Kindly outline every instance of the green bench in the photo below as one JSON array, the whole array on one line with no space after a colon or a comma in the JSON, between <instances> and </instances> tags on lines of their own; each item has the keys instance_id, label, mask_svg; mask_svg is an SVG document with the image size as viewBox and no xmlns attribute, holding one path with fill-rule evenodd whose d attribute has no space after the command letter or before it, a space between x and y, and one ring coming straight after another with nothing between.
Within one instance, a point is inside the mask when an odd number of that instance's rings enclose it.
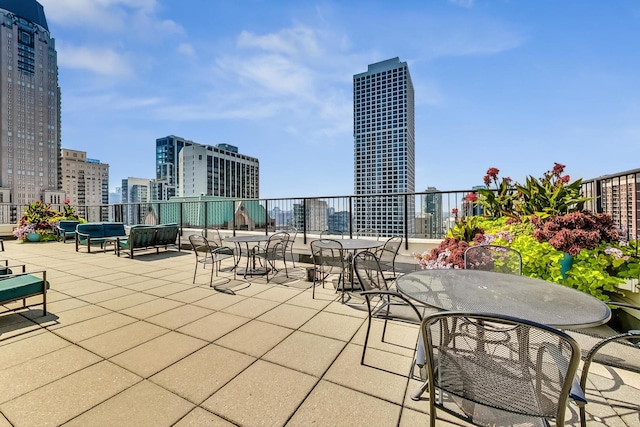
<instances>
[{"instance_id":1,"label":"green bench","mask_svg":"<svg viewBox=\"0 0 640 427\"><path fill-rule=\"evenodd\" d=\"M117 239L116 247L117 255L120 256L121 250L128 254L130 258L134 258L134 251L139 250L155 249L158 254L160 248L168 249L169 246L177 246L180 251L180 243L179 228L178 224L163 224L161 225L136 225L131 227L127 237Z\"/></svg>"},{"instance_id":2,"label":"green bench","mask_svg":"<svg viewBox=\"0 0 640 427\"><path fill-rule=\"evenodd\" d=\"M10 275L0 276L0 305L11 302L17 301L23 299L23 308L39 305L39 303L26 306L26 298L38 295L43 295L43 303L42 301L44 315L47 315L46 306L46 292L50 285L46 280L46 271L34 271L36 272L14 274ZM41 274L42 278L38 276L34 274Z\"/></svg>"},{"instance_id":3,"label":"green bench","mask_svg":"<svg viewBox=\"0 0 640 427\"><path fill-rule=\"evenodd\" d=\"M87 251L91 253L91 245L100 245L101 248L104 247L104 243L108 241L117 241L118 238L126 238L126 233L124 223L106 223L93 223L77 224L75 233L76 247L76 252L79 251L80 246L87 246Z\"/></svg>"},{"instance_id":4,"label":"green bench","mask_svg":"<svg viewBox=\"0 0 640 427\"><path fill-rule=\"evenodd\" d=\"M81 221L65 220L60 220L56 225L56 233L58 236L58 241L62 240L64 244L68 238L75 237L76 227Z\"/></svg>"}]
</instances>

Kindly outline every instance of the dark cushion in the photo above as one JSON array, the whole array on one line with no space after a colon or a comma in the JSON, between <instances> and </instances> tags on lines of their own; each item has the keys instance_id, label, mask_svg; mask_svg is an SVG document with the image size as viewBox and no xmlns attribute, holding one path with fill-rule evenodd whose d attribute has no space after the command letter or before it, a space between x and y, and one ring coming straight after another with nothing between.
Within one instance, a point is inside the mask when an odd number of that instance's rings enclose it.
<instances>
[{"instance_id":1,"label":"dark cushion","mask_svg":"<svg viewBox=\"0 0 640 427\"><path fill-rule=\"evenodd\" d=\"M64 231L66 233L74 233L76 229L76 226L81 223L78 221L73 221L63 220L58 222L58 227Z\"/></svg>"},{"instance_id":2,"label":"dark cushion","mask_svg":"<svg viewBox=\"0 0 640 427\"><path fill-rule=\"evenodd\" d=\"M104 237L111 237L124 236L126 235L125 228L123 223L103 223L102 226L104 230Z\"/></svg>"},{"instance_id":3,"label":"dark cushion","mask_svg":"<svg viewBox=\"0 0 640 427\"><path fill-rule=\"evenodd\" d=\"M12 301L30 295L44 292L44 282L42 278L28 274L20 276L4 278L0 278L0 301ZM47 288L49 287L47 283Z\"/></svg>"},{"instance_id":4,"label":"dark cushion","mask_svg":"<svg viewBox=\"0 0 640 427\"><path fill-rule=\"evenodd\" d=\"M105 237L104 232L103 224L97 223L88 223L84 224L78 224L76 229L78 233L87 234L92 239L97 238L101 238Z\"/></svg>"}]
</instances>

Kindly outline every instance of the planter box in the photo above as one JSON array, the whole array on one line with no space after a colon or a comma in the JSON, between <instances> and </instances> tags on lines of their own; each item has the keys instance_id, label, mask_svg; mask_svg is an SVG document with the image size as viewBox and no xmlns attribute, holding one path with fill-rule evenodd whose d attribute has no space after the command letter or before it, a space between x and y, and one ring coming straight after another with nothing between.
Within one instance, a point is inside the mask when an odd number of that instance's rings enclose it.
<instances>
[{"instance_id":1,"label":"planter box","mask_svg":"<svg viewBox=\"0 0 640 427\"><path fill-rule=\"evenodd\" d=\"M627 279L627 281L623 284L621 284L617 286L619 289L629 291L633 293L640 293L640 280L638 279Z\"/></svg>"}]
</instances>

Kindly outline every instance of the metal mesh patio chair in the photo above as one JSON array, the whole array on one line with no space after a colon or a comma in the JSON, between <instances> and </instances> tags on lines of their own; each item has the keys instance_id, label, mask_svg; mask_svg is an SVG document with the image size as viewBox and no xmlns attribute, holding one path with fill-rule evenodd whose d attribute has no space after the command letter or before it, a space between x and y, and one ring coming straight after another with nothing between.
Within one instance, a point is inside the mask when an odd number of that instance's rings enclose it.
<instances>
[{"instance_id":1,"label":"metal mesh patio chair","mask_svg":"<svg viewBox=\"0 0 640 427\"><path fill-rule=\"evenodd\" d=\"M549 420L555 420L555 425L564 426L565 412L580 359L580 351L577 342L565 333L538 323L516 318L494 314L451 312L440 312L423 318L421 330L426 350L430 411L430 426L435 427L437 417L436 406L476 425L549 425Z\"/></svg>"},{"instance_id":2,"label":"metal mesh patio chair","mask_svg":"<svg viewBox=\"0 0 640 427\"><path fill-rule=\"evenodd\" d=\"M522 273L522 258L520 254L517 250L508 247L495 245L474 245L466 249L464 253L464 261L465 269L471 269L521 275Z\"/></svg>"},{"instance_id":3,"label":"metal mesh patio chair","mask_svg":"<svg viewBox=\"0 0 640 427\"><path fill-rule=\"evenodd\" d=\"M293 247L298 231L296 227L292 226L282 226L277 229L277 231L282 231L287 233L289 237L286 244L286 252L289 252L292 262L293 267L295 268L295 260L293 252Z\"/></svg>"},{"instance_id":4,"label":"metal mesh patio chair","mask_svg":"<svg viewBox=\"0 0 640 427\"><path fill-rule=\"evenodd\" d=\"M286 254L287 243L289 239L289 234L285 232L278 232L271 235L265 246L256 245L253 249L253 255L257 259L264 261L263 266L265 269L267 284L269 281L269 272L274 271L273 277L280 271L276 267L276 261L281 259L284 264L286 277L288 278L288 273L285 254Z\"/></svg>"},{"instance_id":5,"label":"metal mesh patio chair","mask_svg":"<svg viewBox=\"0 0 640 427\"><path fill-rule=\"evenodd\" d=\"M638 329L607 336L596 332L591 333L583 331L567 331L579 344L582 350L582 358L584 362L581 374L580 383L582 389L586 391L587 379L592 363L596 363L606 366L633 372L640 373L640 329ZM640 307L624 303L614 302L608 302L609 305L640 312ZM585 427L587 423L585 408L581 406L580 411L580 418L581 426ZM640 410L640 406L636 409Z\"/></svg>"},{"instance_id":6,"label":"metal mesh patio chair","mask_svg":"<svg viewBox=\"0 0 640 427\"><path fill-rule=\"evenodd\" d=\"M207 238L210 243L215 243L216 246L224 246L223 241L223 239L220 233L219 229L215 228L216 229L208 229L204 228L201 232L201 233L203 237Z\"/></svg>"},{"instance_id":7,"label":"metal mesh patio chair","mask_svg":"<svg viewBox=\"0 0 640 427\"><path fill-rule=\"evenodd\" d=\"M234 253L232 249L224 246L218 246L214 243L209 241L203 236L194 234L189 236L189 240L196 257L196 261L193 280L194 285L198 268L201 264L205 270L207 264L211 265L210 284L213 288L213 273L216 272L216 277L220 270L221 262L227 259L235 259ZM234 280L236 277L236 271L234 267Z\"/></svg>"},{"instance_id":8,"label":"metal mesh patio chair","mask_svg":"<svg viewBox=\"0 0 640 427\"><path fill-rule=\"evenodd\" d=\"M384 320L381 342L385 341L388 320L419 324L427 308L423 306L416 306L406 297L396 290L389 287L380 267L378 259L375 254L369 251L358 252L354 259L354 270L362 291L360 295L365 296L368 312L368 321L361 361L364 365L365 356L373 317ZM436 309L428 309L432 313Z\"/></svg>"},{"instance_id":9,"label":"metal mesh patio chair","mask_svg":"<svg viewBox=\"0 0 640 427\"><path fill-rule=\"evenodd\" d=\"M402 244L403 238L400 236L395 236L390 238L385 242L384 246L378 249L375 253L379 260L382 270L386 272L391 272L391 275L385 275L386 280L394 280L397 274L395 262L399 249Z\"/></svg>"},{"instance_id":10,"label":"metal mesh patio chair","mask_svg":"<svg viewBox=\"0 0 640 427\"><path fill-rule=\"evenodd\" d=\"M336 286L336 290L342 289L344 294L344 285L346 274L348 270L348 266L345 257L345 252L342 245L338 240L328 239L315 240L310 243L313 260L316 271L314 279L312 294L312 298L315 298L315 289L318 275L324 289L325 279L331 274L339 274L338 282Z\"/></svg>"}]
</instances>

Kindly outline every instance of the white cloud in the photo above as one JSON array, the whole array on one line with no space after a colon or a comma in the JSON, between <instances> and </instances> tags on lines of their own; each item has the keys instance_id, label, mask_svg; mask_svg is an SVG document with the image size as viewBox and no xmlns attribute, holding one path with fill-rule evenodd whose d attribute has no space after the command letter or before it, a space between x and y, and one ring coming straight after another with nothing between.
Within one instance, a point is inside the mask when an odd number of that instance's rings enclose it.
<instances>
[{"instance_id":1,"label":"white cloud","mask_svg":"<svg viewBox=\"0 0 640 427\"><path fill-rule=\"evenodd\" d=\"M307 27L300 26L282 30L276 33L268 34L259 36L247 31L242 31L237 40L238 47L243 48L247 48L256 47L266 51L275 52L291 55L304 54L314 56L321 54L322 50L318 43L316 32Z\"/></svg>"},{"instance_id":2,"label":"white cloud","mask_svg":"<svg viewBox=\"0 0 640 427\"><path fill-rule=\"evenodd\" d=\"M132 74L133 70L125 58L113 50L108 48L86 47L75 47L62 44L58 44L57 48L58 54L58 64L62 67L90 70L98 74L116 77L119 76L127 76Z\"/></svg>"},{"instance_id":3,"label":"white cloud","mask_svg":"<svg viewBox=\"0 0 640 427\"><path fill-rule=\"evenodd\" d=\"M187 43L182 43L178 46L177 50L179 54L189 57L195 57L196 55L194 47L191 44Z\"/></svg>"},{"instance_id":4,"label":"white cloud","mask_svg":"<svg viewBox=\"0 0 640 427\"><path fill-rule=\"evenodd\" d=\"M174 21L161 19L155 14L158 7L158 0L43 0L39 2L43 5L48 21L66 27L85 27L115 33L120 32L126 28L134 31L138 34L144 34L151 30L159 31L155 34L176 34L183 33L184 29Z\"/></svg>"}]
</instances>

